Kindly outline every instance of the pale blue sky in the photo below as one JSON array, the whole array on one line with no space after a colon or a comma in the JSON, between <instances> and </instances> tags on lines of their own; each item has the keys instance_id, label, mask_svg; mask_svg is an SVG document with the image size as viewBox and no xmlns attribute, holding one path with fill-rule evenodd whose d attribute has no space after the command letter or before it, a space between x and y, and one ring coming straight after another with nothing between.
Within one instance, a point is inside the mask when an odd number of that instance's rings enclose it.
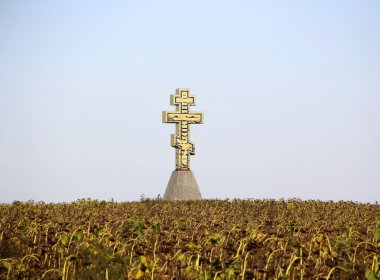
<instances>
[{"instance_id":1,"label":"pale blue sky","mask_svg":"<svg viewBox=\"0 0 380 280\"><path fill-rule=\"evenodd\" d=\"M192 125L191 139L196 143L196 155L191 158L192 168L205 198L291 198L375 202L380 196L380 1L348 1L50 1L2 1L0 5L0 203L16 200L72 201L80 198L109 199L120 201L138 200L141 194L151 198L163 193L174 166L174 149L170 147L170 134L174 132L174 125L161 124L161 111L170 110L169 97L179 87L189 87L197 97L197 105L193 110L205 111L205 125Z\"/></svg>"}]
</instances>

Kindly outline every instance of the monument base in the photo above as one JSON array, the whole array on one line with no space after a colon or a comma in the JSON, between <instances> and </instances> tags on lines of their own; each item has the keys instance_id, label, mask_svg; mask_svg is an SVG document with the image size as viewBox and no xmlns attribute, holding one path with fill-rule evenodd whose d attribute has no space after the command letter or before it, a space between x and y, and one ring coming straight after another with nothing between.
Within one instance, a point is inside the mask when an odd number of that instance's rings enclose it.
<instances>
[{"instance_id":1,"label":"monument base","mask_svg":"<svg viewBox=\"0 0 380 280\"><path fill-rule=\"evenodd\" d=\"M192 171L173 171L171 175L170 179L163 197L163 200L198 200L202 199L198 184Z\"/></svg>"}]
</instances>

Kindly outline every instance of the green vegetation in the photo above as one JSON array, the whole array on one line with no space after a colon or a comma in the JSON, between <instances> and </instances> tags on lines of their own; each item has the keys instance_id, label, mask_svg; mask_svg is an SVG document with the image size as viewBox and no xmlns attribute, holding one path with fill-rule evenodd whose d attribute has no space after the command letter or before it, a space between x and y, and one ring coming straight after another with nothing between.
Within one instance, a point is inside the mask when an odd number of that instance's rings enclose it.
<instances>
[{"instance_id":1,"label":"green vegetation","mask_svg":"<svg viewBox=\"0 0 380 280\"><path fill-rule=\"evenodd\" d=\"M380 205L343 202L302 201L298 200L209 200L189 202L168 202L145 199L139 202L121 203L86 200L79 200L73 203L50 204L29 202L23 203L15 202L11 205L0 205L0 279L217 279L365 279L372 280L380 278Z\"/></svg>"}]
</instances>

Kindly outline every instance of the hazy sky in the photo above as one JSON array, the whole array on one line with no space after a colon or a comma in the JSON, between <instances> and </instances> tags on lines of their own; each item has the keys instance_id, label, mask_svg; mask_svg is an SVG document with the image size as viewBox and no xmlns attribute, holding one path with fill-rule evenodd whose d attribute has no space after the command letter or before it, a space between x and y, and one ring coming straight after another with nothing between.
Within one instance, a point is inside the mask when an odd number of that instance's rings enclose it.
<instances>
[{"instance_id":1,"label":"hazy sky","mask_svg":"<svg viewBox=\"0 0 380 280\"><path fill-rule=\"evenodd\" d=\"M179 87L189 87L197 97L197 106L191 109L205 112L205 125L191 125L191 138L196 144L196 155L192 157L191 164L204 198L291 198L372 202L380 198L380 0L269 1L31 1L0 0L0 202L34 199L50 202L71 201L81 198L110 199L121 201L139 200L141 194L150 197L162 196L174 167L174 150L170 145L170 134L174 132L175 125L161 123L161 111L171 109L169 96Z\"/></svg>"}]
</instances>

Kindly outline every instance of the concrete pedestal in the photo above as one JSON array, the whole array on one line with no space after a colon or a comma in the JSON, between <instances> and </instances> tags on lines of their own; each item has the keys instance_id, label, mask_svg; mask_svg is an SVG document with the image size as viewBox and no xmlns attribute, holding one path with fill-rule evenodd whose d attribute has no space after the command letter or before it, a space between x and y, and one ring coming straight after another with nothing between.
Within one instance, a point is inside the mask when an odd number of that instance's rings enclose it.
<instances>
[{"instance_id":1,"label":"concrete pedestal","mask_svg":"<svg viewBox=\"0 0 380 280\"><path fill-rule=\"evenodd\" d=\"M163 198L165 200L198 200L202 199L198 184L192 171L173 171L172 173Z\"/></svg>"}]
</instances>

